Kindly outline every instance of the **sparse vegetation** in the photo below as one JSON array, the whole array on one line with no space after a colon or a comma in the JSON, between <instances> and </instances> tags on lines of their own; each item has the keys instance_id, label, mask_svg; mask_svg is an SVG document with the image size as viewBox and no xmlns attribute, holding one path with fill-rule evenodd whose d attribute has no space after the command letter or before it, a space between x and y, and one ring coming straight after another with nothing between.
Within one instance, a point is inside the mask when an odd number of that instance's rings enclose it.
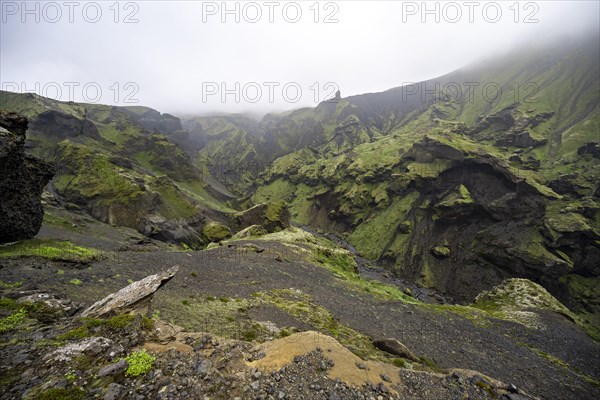
<instances>
[{"instance_id":1,"label":"sparse vegetation","mask_svg":"<svg viewBox=\"0 0 600 400\"><path fill-rule=\"evenodd\" d=\"M85 396L85 392L81 389L77 387L72 387L67 389L65 388L54 388L48 389L35 396L35 400L82 400Z\"/></svg>"},{"instance_id":2,"label":"sparse vegetation","mask_svg":"<svg viewBox=\"0 0 600 400\"><path fill-rule=\"evenodd\" d=\"M22 322L23 322L27 315L26 309L22 308L15 312L4 318L0 319L0 334L14 329Z\"/></svg>"},{"instance_id":3,"label":"sparse vegetation","mask_svg":"<svg viewBox=\"0 0 600 400\"><path fill-rule=\"evenodd\" d=\"M101 252L97 250L75 245L71 242L51 239L32 239L18 242L10 245L0 246L0 257L40 257L52 260L65 261L71 261L82 262L94 260L100 257Z\"/></svg>"}]
</instances>

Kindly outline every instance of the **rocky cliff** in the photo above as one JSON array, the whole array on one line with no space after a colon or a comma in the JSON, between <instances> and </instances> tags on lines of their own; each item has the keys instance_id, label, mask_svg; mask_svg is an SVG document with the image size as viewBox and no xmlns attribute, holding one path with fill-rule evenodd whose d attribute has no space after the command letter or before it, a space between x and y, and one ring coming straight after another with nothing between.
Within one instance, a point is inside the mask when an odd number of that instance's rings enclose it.
<instances>
[{"instance_id":1,"label":"rocky cliff","mask_svg":"<svg viewBox=\"0 0 600 400\"><path fill-rule=\"evenodd\" d=\"M24 146L28 122L26 118L17 114L0 111L0 243L4 243L31 238L36 235L41 226L43 217L43 210L41 202L41 194L44 187L53 176L53 170L50 165L34 157L26 155Z\"/></svg>"}]
</instances>

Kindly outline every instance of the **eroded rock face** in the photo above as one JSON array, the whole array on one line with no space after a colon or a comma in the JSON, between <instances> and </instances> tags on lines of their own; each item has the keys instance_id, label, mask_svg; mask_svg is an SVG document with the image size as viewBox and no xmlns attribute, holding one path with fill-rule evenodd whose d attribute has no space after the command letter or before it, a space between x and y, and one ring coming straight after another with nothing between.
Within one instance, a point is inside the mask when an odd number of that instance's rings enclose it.
<instances>
[{"instance_id":1,"label":"eroded rock face","mask_svg":"<svg viewBox=\"0 0 600 400\"><path fill-rule=\"evenodd\" d=\"M0 243L4 243L31 238L36 235L41 226L43 217L43 209L40 199L44 187L53 176L53 168L48 164L34 157L25 154L24 147L28 120L19 114L0 111Z\"/></svg>"},{"instance_id":2,"label":"eroded rock face","mask_svg":"<svg viewBox=\"0 0 600 400\"><path fill-rule=\"evenodd\" d=\"M100 135L95 125L90 121L86 119L81 119L69 114L52 110L48 110L39 115L31 121L31 127L32 131L40 131L47 135L51 135L62 139L80 136L85 136L96 139L100 139Z\"/></svg>"},{"instance_id":3,"label":"eroded rock face","mask_svg":"<svg viewBox=\"0 0 600 400\"><path fill-rule=\"evenodd\" d=\"M289 212L284 203L279 201L279 202L266 203L257 205L249 209L239 213L236 218L241 227L244 228L254 225L262 226L267 232L275 232L289 227Z\"/></svg>"}]
</instances>

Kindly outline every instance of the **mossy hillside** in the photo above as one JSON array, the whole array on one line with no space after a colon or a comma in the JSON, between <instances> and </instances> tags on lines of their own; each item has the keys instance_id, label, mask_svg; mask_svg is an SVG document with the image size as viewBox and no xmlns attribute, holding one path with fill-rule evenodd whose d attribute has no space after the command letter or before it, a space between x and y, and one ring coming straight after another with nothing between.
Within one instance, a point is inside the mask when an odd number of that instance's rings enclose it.
<instances>
[{"instance_id":1,"label":"mossy hillside","mask_svg":"<svg viewBox=\"0 0 600 400\"><path fill-rule=\"evenodd\" d=\"M181 147L169 141L165 135L159 134L151 134L153 135L133 136L124 144L127 150L126 153L132 157L141 165L157 175L166 175L177 181L184 180L200 179L201 175L188 156Z\"/></svg>"},{"instance_id":2,"label":"mossy hillside","mask_svg":"<svg viewBox=\"0 0 600 400\"><path fill-rule=\"evenodd\" d=\"M183 181L175 181L174 183L182 193L191 200L201 206L229 214L236 211L229 201L222 201L217 199L206 190L208 185L205 181L199 180L185 180Z\"/></svg>"},{"instance_id":3,"label":"mossy hillside","mask_svg":"<svg viewBox=\"0 0 600 400\"><path fill-rule=\"evenodd\" d=\"M60 143L60 164L70 166L64 173L58 175L54 178L53 183L58 193L69 199L79 202L98 216L106 218L106 222L137 228L138 221L144 215L144 210L161 214L168 219L177 218L186 218L196 215L198 211L192 199L184 194L174 182L166 177L154 177L143 174L134 169L127 169L114 164L110 156L85 146L67 141ZM208 195L202 197L196 195L197 200L212 199Z\"/></svg>"},{"instance_id":4,"label":"mossy hillside","mask_svg":"<svg viewBox=\"0 0 600 400\"><path fill-rule=\"evenodd\" d=\"M31 118L30 128L39 114L48 110L62 113L82 121L91 122L98 130L99 136L74 133L66 140L58 135L44 133L45 126L38 124L36 130L30 130L29 139L36 143L32 151L55 165L56 173L53 183L57 192L66 202L75 203L95 217L105 222L137 228L140 220L149 213L157 213L168 219L195 216L198 207L225 211L228 207L207 192L199 168L195 166L182 148L169 141L167 136L157 133L151 134L144 128L140 118L154 110L144 107L131 109L95 104L66 103L34 95L3 93L1 104L12 111L22 111ZM160 175L166 175L174 180L180 181L182 185L165 182Z\"/></svg>"},{"instance_id":5,"label":"mossy hillside","mask_svg":"<svg viewBox=\"0 0 600 400\"><path fill-rule=\"evenodd\" d=\"M173 181L163 176L164 177L151 178L149 179L148 188L157 192L160 196L160 201L156 211L162 215L169 219L184 218L188 218L197 215L199 211L195 204L193 199L185 195Z\"/></svg>"},{"instance_id":6,"label":"mossy hillside","mask_svg":"<svg viewBox=\"0 0 600 400\"><path fill-rule=\"evenodd\" d=\"M83 145L66 140L59 144L58 150L60 155L58 160L59 164L65 166L64 170L59 170L59 174L54 179L54 186L61 195L68 195L69 190L84 198L96 200L102 205L109 205L113 203L128 204L140 200L144 193L139 182L136 182L136 178L144 180L132 170L126 171L111 163L110 156Z\"/></svg>"},{"instance_id":7,"label":"mossy hillside","mask_svg":"<svg viewBox=\"0 0 600 400\"><path fill-rule=\"evenodd\" d=\"M46 208L44 211L43 223L47 225L53 226L55 227L72 231L78 231L79 229L75 221L71 218L70 218L63 214L55 211L50 211Z\"/></svg>"},{"instance_id":8,"label":"mossy hillside","mask_svg":"<svg viewBox=\"0 0 600 400\"><path fill-rule=\"evenodd\" d=\"M405 220L414 203L419 198L419 193L415 191L403 197L396 200L387 208L380 212L375 213L371 218L361 224L349 235L349 239L356 247L359 252L367 258L378 259L382 256L386 249L397 233L398 225Z\"/></svg>"},{"instance_id":9,"label":"mossy hillside","mask_svg":"<svg viewBox=\"0 0 600 400\"><path fill-rule=\"evenodd\" d=\"M196 161L196 165L202 168L206 168L209 173L219 181L232 188L240 190L249 188L248 187L262 170L265 164L264 158L257 151L256 146L246 132L237 129L233 132L229 132L223 137L218 140L210 140L198 153Z\"/></svg>"},{"instance_id":10,"label":"mossy hillside","mask_svg":"<svg viewBox=\"0 0 600 400\"><path fill-rule=\"evenodd\" d=\"M0 91L0 108L9 111L21 114L29 118L33 118L45 111L53 109L81 118L85 115L85 108L83 104L68 102L62 102L40 96L33 93L17 93L4 91Z\"/></svg>"}]
</instances>

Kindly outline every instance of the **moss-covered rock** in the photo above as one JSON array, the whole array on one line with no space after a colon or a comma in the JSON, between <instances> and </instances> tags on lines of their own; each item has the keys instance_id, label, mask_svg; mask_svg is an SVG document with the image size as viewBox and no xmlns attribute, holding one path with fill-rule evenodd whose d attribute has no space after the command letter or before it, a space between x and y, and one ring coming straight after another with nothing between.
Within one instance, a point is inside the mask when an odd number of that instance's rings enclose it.
<instances>
[{"instance_id":1,"label":"moss-covered rock","mask_svg":"<svg viewBox=\"0 0 600 400\"><path fill-rule=\"evenodd\" d=\"M229 227L220 223L216 222L208 222L204 227L202 231L207 240L211 242L219 242L231 236L231 231Z\"/></svg>"},{"instance_id":2,"label":"moss-covered rock","mask_svg":"<svg viewBox=\"0 0 600 400\"><path fill-rule=\"evenodd\" d=\"M538 310L543 310L552 311L563 315L575 321L575 315L540 285L525 279L514 278L506 280L499 285L490 290L480 293L476 298L473 306L479 308L492 312L496 312L505 319L512 319L530 326L538 326L538 319L533 311Z\"/></svg>"}]
</instances>

